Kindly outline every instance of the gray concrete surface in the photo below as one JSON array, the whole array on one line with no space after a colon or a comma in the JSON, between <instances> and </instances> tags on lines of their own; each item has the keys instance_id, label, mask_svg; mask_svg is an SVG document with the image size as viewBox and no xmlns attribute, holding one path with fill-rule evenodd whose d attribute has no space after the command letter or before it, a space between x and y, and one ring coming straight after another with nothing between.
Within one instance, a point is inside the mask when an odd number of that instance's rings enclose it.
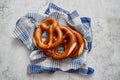
<instances>
[{"instance_id":1,"label":"gray concrete surface","mask_svg":"<svg viewBox=\"0 0 120 80\"><path fill-rule=\"evenodd\" d=\"M29 62L29 52L23 44L13 38L12 33L15 27L15 23L18 18L31 11L34 12L39 11L39 13L42 13L46 5L50 2L52 1L48 0L0 0L0 80L120 80L120 0L53 0L52 2L56 3L58 5L71 11L75 9L77 9L81 17L82 16L88 16L92 18L92 27L94 36L93 43L93 48L91 52L89 53L88 57L88 61L87 63L91 66L95 68L95 72L93 75L89 76L82 76L74 74L67 73L61 72L55 72L57 73L51 75L47 74L31 75L30 76L26 74L26 67Z\"/></svg>"}]
</instances>

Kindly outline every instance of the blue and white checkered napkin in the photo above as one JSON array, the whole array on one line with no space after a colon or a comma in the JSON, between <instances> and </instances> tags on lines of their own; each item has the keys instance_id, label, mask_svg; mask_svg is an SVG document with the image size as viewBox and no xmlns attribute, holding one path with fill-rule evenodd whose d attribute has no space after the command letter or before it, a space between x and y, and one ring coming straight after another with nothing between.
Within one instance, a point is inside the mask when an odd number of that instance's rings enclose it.
<instances>
[{"instance_id":1,"label":"blue and white checkered napkin","mask_svg":"<svg viewBox=\"0 0 120 80\"><path fill-rule=\"evenodd\" d=\"M16 29L15 27L14 33L15 37L23 42L30 51L31 52L29 57L31 62L32 63L28 65L27 69L27 73L29 74L33 74L46 72L49 73L53 73L57 71L65 71L65 72L81 74L88 75L93 74L94 70L95 69L91 69L93 68L87 66L86 61L87 60L86 58L89 51L90 53L90 51L92 47L92 35L91 24L90 26L91 19L87 17L84 17L80 18L78 13L76 12L78 11L74 11L71 13L61 8L52 3L51 2L45 12L46 16L40 15L42 14L33 13L29 13L19 19L16 24ZM36 48L32 40L33 36L33 33L36 26L43 20L50 17L55 18L57 21L58 19L59 24L64 25L69 25L76 29L77 30L82 33L86 42L86 47L85 45L84 53L80 56L74 59L68 58L69 59L59 60L54 60L45 56L42 51L42 50ZM43 32L43 36L46 36L45 32L44 34Z\"/></svg>"}]
</instances>

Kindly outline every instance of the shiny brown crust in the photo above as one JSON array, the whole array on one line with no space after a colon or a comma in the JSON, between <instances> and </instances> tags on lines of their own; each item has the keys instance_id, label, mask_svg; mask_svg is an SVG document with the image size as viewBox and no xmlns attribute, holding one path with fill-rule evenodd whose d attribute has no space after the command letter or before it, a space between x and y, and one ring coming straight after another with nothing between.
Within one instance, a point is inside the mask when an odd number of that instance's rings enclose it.
<instances>
[{"instance_id":1,"label":"shiny brown crust","mask_svg":"<svg viewBox=\"0 0 120 80\"><path fill-rule=\"evenodd\" d=\"M58 46L62 40L61 41L62 36L62 33L59 27L57 26L59 26L57 21L56 20L52 18L49 18L47 19L40 23L42 24L38 25L39 26L35 29L33 37L33 41L38 48L41 49L48 49ZM42 42L42 32L45 31L49 34L48 35L49 40L48 44L44 44L44 42ZM54 30L56 32L58 36L58 40L56 40L53 44L53 34Z\"/></svg>"}]
</instances>

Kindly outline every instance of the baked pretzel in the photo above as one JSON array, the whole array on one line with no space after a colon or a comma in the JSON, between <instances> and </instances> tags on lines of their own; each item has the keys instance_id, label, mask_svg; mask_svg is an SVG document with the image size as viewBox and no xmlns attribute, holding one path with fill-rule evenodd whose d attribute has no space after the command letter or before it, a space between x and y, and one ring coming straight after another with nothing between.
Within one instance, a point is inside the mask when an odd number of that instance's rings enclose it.
<instances>
[{"instance_id":1,"label":"baked pretzel","mask_svg":"<svg viewBox=\"0 0 120 80\"><path fill-rule=\"evenodd\" d=\"M85 46L85 42L82 35L80 33L69 27L65 27L67 28L74 34L77 40L77 44L70 54L71 55L68 55L69 58L73 58L77 57L82 54ZM64 41L66 40L64 40L62 43L64 46L65 49L66 45L65 44L67 43L65 42L69 40Z\"/></svg>"},{"instance_id":2,"label":"baked pretzel","mask_svg":"<svg viewBox=\"0 0 120 80\"><path fill-rule=\"evenodd\" d=\"M82 35L78 32L69 27L67 27L69 30L73 32L76 37L77 41L77 45L76 46L69 56L68 57L74 58L79 56L77 55L81 55L83 52L85 46L85 42Z\"/></svg>"},{"instance_id":3,"label":"baked pretzel","mask_svg":"<svg viewBox=\"0 0 120 80\"><path fill-rule=\"evenodd\" d=\"M45 51L44 49L44 54L49 57L53 57L51 58L58 60L65 59L69 54L70 56L71 51L72 52L76 45L76 37L75 36L67 27L61 26L60 28L63 34L62 41L60 44L61 45L65 46L64 47L64 52L60 53L57 51L57 47L54 48L49 51L47 50ZM67 38L67 42L66 40Z\"/></svg>"},{"instance_id":4,"label":"baked pretzel","mask_svg":"<svg viewBox=\"0 0 120 80\"><path fill-rule=\"evenodd\" d=\"M41 49L48 49L53 48L59 45L60 44L62 40L61 39L62 37L62 33L60 29L57 21L53 18L49 18L45 20L40 23L42 24L38 25L39 26L35 29L33 37L33 41L38 48ZM42 42L42 32L45 31L49 34L48 35L49 40L47 44L44 44L44 42ZM56 32L58 37L57 39L59 39L53 42L53 33Z\"/></svg>"}]
</instances>

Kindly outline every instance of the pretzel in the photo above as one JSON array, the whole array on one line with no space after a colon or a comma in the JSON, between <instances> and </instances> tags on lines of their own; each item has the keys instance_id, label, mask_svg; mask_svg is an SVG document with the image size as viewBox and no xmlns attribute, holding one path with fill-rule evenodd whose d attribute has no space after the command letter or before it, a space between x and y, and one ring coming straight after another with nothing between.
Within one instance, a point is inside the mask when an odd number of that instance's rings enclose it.
<instances>
[{"instance_id":1,"label":"pretzel","mask_svg":"<svg viewBox=\"0 0 120 80\"><path fill-rule=\"evenodd\" d=\"M53 18L49 18L45 20L40 23L42 24L38 25L39 26L35 29L33 37L33 41L38 48L41 49L48 49L53 48L59 45L62 40L61 41L62 35L62 33L60 29L57 21ZM44 44L42 41L42 32L45 31L48 33L48 37L49 39L48 44ZM53 33L56 32L58 37L57 39L59 39L54 42L53 41Z\"/></svg>"},{"instance_id":2,"label":"pretzel","mask_svg":"<svg viewBox=\"0 0 120 80\"><path fill-rule=\"evenodd\" d=\"M52 58L57 60L65 59L67 56L70 55L70 54L73 50L75 48L76 45L76 38L73 33L67 27L62 26L60 27L61 31L65 34L63 34L62 41L60 45L63 45L64 46L64 52L60 53L57 51L57 47L54 48L49 51L47 50L47 51L44 50L44 54L49 57L52 57ZM66 42L66 38L68 41ZM68 42L68 43L67 43ZM66 43L66 44L65 44Z\"/></svg>"},{"instance_id":3,"label":"pretzel","mask_svg":"<svg viewBox=\"0 0 120 80\"><path fill-rule=\"evenodd\" d=\"M81 55L83 52L85 46L85 42L82 35L78 32L74 30L69 27L67 27L69 30L73 32L76 37L77 41L77 45L76 46L69 56L68 57L74 58L79 56L77 55Z\"/></svg>"},{"instance_id":4,"label":"pretzel","mask_svg":"<svg viewBox=\"0 0 120 80\"><path fill-rule=\"evenodd\" d=\"M33 41L37 48L41 49L42 51L43 49L44 55L47 55L45 56L50 57L56 60L59 60L67 58L75 58L82 54L85 46L85 42L83 37L80 33L73 29L68 26L65 26L59 25L57 21L53 18L48 18L44 20L36 27L36 28L34 32L33 39ZM48 37L43 41L42 40L42 35L43 31L46 31L48 33ZM57 48L62 45L64 48L63 52L58 52Z\"/></svg>"}]
</instances>

